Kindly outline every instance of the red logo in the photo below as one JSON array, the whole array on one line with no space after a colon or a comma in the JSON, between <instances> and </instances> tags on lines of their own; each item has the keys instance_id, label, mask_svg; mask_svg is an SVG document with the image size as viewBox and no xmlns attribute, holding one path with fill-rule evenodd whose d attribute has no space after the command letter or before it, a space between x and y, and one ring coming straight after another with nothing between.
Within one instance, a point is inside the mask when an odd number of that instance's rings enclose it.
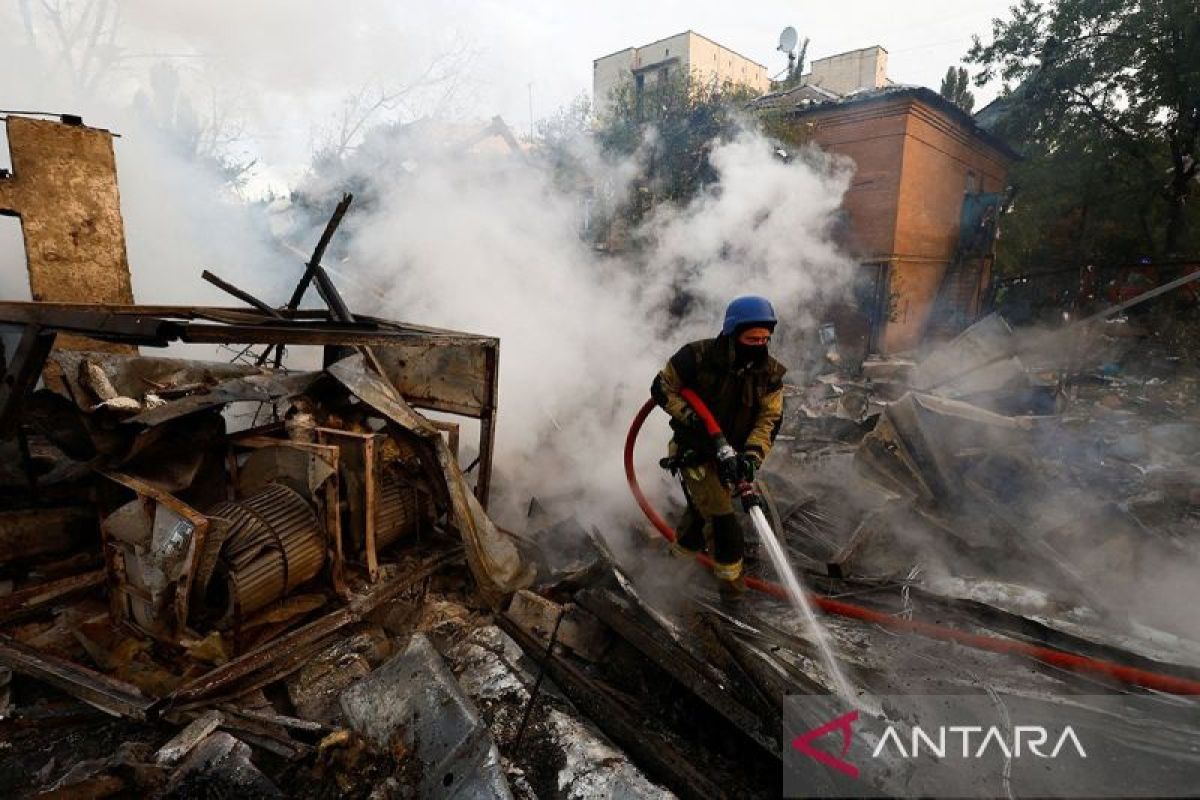
<instances>
[{"instance_id":1,"label":"red logo","mask_svg":"<svg viewBox=\"0 0 1200 800\"><path fill-rule=\"evenodd\" d=\"M791 744L794 749L831 768L835 769L852 778L859 778L859 771L857 767L844 759L849 749L852 738L852 723L858 720L859 712L854 710L796 737ZM841 729L842 735L842 746L840 756L834 756L827 752L811 746L812 741L832 731Z\"/></svg>"}]
</instances>

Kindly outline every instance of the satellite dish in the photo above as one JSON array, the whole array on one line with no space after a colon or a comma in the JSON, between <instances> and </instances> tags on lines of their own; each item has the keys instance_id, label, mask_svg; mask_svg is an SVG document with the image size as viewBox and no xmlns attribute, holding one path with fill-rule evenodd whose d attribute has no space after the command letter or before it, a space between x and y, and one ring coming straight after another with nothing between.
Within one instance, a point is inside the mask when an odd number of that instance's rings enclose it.
<instances>
[{"instance_id":1,"label":"satellite dish","mask_svg":"<svg viewBox=\"0 0 1200 800\"><path fill-rule=\"evenodd\" d=\"M781 52L789 53L793 51L798 42L798 34L794 27L788 26L781 32L777 49Z\"/></svg>"}]
</instances>

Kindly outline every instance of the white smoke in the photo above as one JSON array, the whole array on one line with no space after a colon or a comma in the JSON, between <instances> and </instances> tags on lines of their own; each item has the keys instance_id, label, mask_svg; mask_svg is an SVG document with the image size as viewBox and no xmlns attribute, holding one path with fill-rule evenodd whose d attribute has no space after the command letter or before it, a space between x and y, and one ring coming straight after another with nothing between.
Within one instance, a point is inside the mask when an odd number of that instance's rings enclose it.
<instances>
[{"instance_id":1,"label":"white smoke","mask_svg":"<svg viewBox=\"0 0 1200 800\"><path fill-rule=\"evenodd\" d=\"M801 161L783 163L763 137L749 130L713 149L712 160L720 181L684 208L665 207L646 222L639 238L653 244L644 258L599 254L580 233L580 196L554 187L549 173L508 154L466 153L422 137L403 139L403 152L372 162L406 166L375 171L370 180L378 202L353 220L350 260L339 268L365 277L372 288L355 299L375 312L414 322L494 335L501 339L498 464L514 512L532 497L577 493L600 507L629 506L620 465L624 432L665 360L687 340L716 335L724 305L736 295L756 293L771 297L783 319L777 335L794 334L812 300L846 285L854 265L831 244L828 227L847 183L844 171L821 171ZM653 483L665 441L665 415L657 414L640 451L643 475ZM595 159L595 183L629 171L629 166ZM691 298L688 316L673 321L667 310L681 291Z\"/></svg>"},{"instance_id":2,"label":"white smoke","mask_svg":"<svg viewBox=\"0 0 1200 800\"><path fill-rule=\"evenodd\" d=\"M783 318L778 337L793 335L821 291L835 291L850 279L854 267L830 242L829 225L848 182L845 171L779 161L768 142L750 130L712 150L720 181L685 208L661 206L635 235L649 246L638 259L601 254L579 233L584 210L579 192L556 185L548 171L504 150L481 145L465 153L449 144L482 127L467 121L456 126L415 125L406 137L354 136L345 151L346 175L366 184L337 238L339 282L354 308L395 318L501 337L501 391L497 454L498 487L516 507L530 496L582 492L598 506L629 508L619 458L624 431L666 358L686 341L716 333L723 307L734 296L758 292L771 298ZM306 155L359 120L345 116L347 97L370 105L374 90L394 95L363 128L452 108L487 78L471 68L470 48L444 15L417 19L377 0L343 14L314 3L194 4L137 0L103 21L101 44L62 49L40 5L0 7L0 19L21 43L0 53L0 106L81 113L87 122L123 134L115 143L135 298L146 303L230 303L198 276L206 267L272 303L282 303L300 272L299 256L271 239L263 204L252 205L193 151L179 150L177 132L135 99L154 88L152 69L163 62L176 72L197 124L214 134L232 112L252 131L239 139L232 125L232 146L259 160L258 172L274 181L296 173L298 151ZM620 199L637 169L637 158L613 163L583 144L577 154L596 188ZM666 438L664 414L655 413L639 452L644 480L650 481ZM332 205L346 185L310 175L306 188ZM323 218L288 234L288 244L305 252L315 243ZM689 298L682 320L667 313L680 295ZM484 92L469 116L491 117ZM85 5L63 3L75 22Z\"/></svg>"}]
</instances>

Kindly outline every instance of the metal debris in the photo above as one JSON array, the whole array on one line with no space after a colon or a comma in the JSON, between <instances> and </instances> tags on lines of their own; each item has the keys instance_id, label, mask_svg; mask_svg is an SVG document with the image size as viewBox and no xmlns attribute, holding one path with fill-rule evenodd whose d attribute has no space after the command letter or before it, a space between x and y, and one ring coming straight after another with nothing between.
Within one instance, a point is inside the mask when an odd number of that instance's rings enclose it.
<instances>
[{"instance_id":1,"label":"metal debris","mask_svg":"<svg viewBox=\"0 0 1200 800\"><path fill-rule=\"evenodd\" d=\"M407 649L343 693L340 701L342 709L351 726L380 748L392 747L399 740L420 766L415 778L420 796L456 798L512 798L495 743L476 710L427 638L419 633L414 635Z\"/></svg>"}]
</instances>

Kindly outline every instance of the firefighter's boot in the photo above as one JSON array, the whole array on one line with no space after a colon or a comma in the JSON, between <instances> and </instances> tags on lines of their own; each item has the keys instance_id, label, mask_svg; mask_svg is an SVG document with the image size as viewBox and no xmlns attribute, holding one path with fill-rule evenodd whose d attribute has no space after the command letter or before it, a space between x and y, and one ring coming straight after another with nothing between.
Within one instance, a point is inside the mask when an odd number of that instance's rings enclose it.
<instances>
[{"instance_id":1,"label":"firefighter's boot","mask_svg":"<svg viewBox=\"0 0 1200 800\"><path fill-rule=\"evenodd\" d=\"M746 590L744 576L744 541L741 529L733 513L713 517L712 522L714 563L713 572L719 583L720 594L723 601L734 603L741 599Z\"/></svg>"},{"instance_id":2,"label":"firefighter's boot","mask_svg":"<svg viewBox=\"0 0 1200 800\"><path fill-rule=\"evenodd\" d=\"M714 572L718 579L718 587L721 600L724 604L739 605L747 590L742 561L732 564L714 563Z\"/></svg>"},{"instance_id":3,"label":"firefighter's boot","mask_svg":"<svg viewBox=\"0 0 1200 800\"><path fill-rule=\"evenodd\" d=\"M691 560L706 549L705 526L705 521L693 505L689 502L679 526L679 536L670 548L671 555L683 559Z\"/></svg>"}]
</instances>

